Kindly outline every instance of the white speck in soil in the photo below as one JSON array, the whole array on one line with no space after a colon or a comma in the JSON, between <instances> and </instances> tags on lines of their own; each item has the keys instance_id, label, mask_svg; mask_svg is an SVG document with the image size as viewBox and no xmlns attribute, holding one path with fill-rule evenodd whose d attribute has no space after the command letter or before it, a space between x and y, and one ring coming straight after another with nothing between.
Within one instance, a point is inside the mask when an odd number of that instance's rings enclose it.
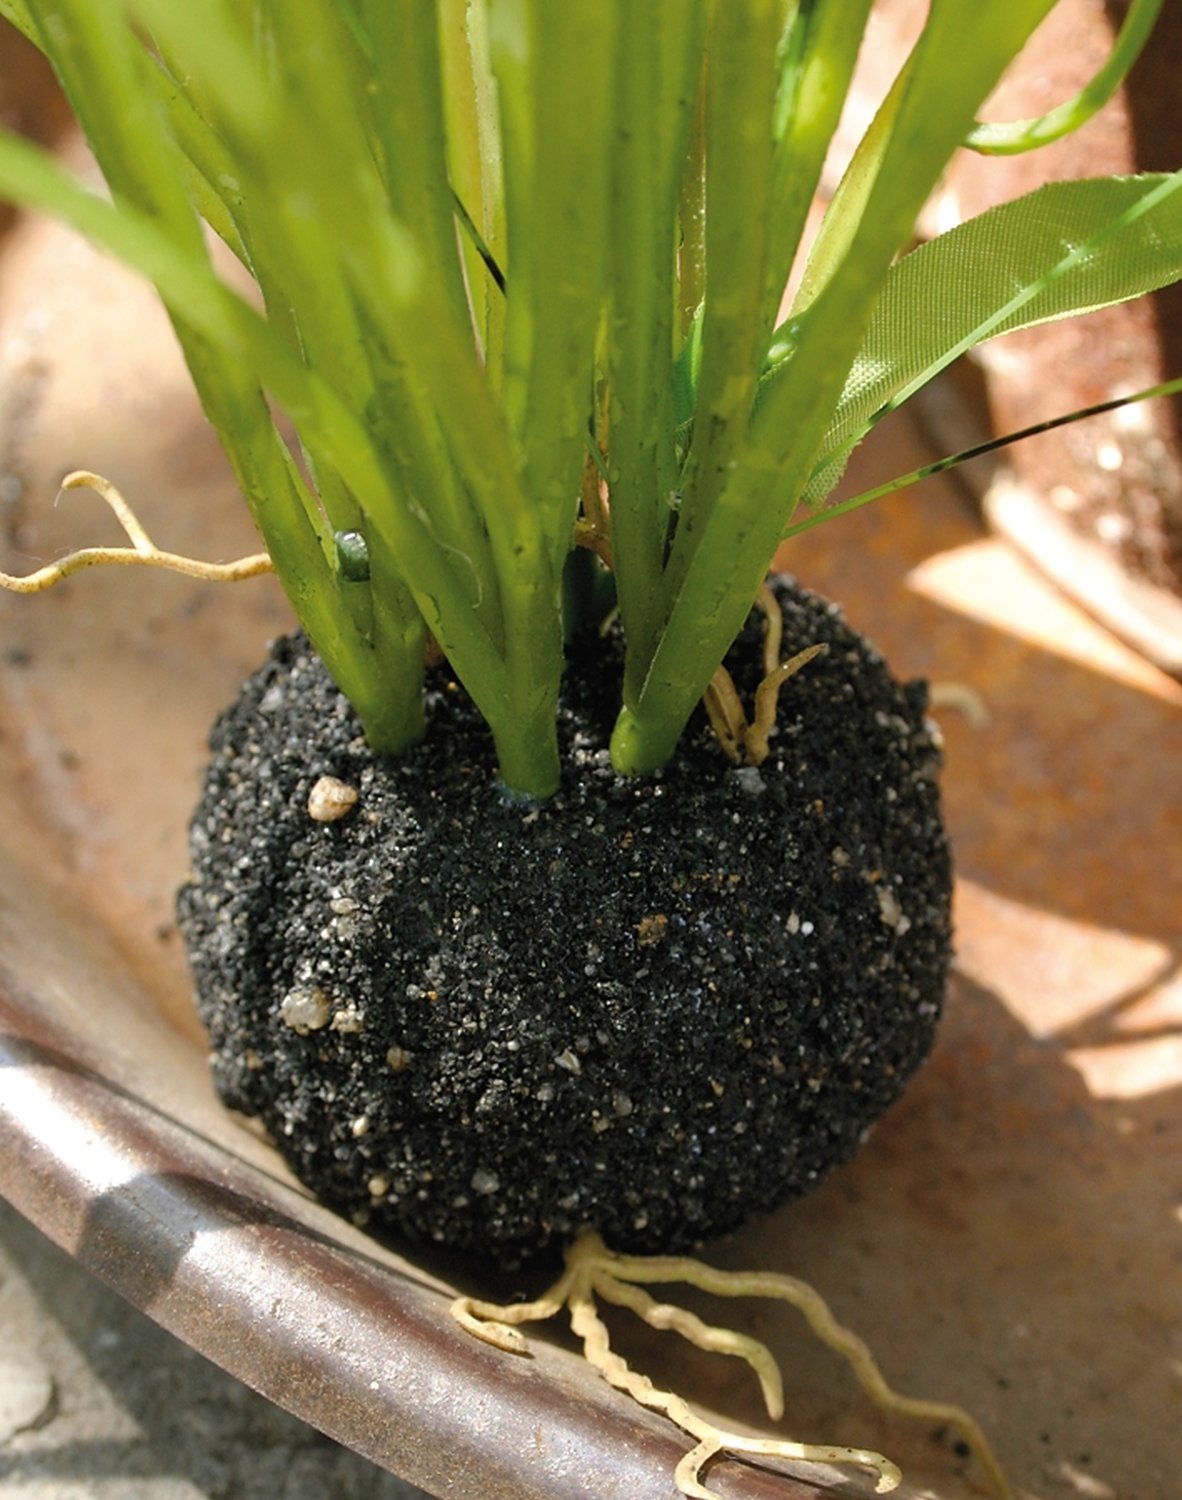
<instances>
[{"instance_id":1,"label":"white speck in soil","mask_svg":"<svg viewBox=\"0 0 1182 1500\"><path fill-rule=\"evenodd\" d=\"M345 817L357 803L359 796L358 789L336 777L326 775L318 778L308 794L307 809L310 818L319 823L333 823Z\"/></svg>"},{"instance_id":2,"label":"white speck in soil","mask_svg":"<svg viewBox=\"0 0 1182 1500\"><path fill-rule=\"evenodd\" d=\"M283 1022L298 1034L319 1030L329 1023L330 1006L324 991L317 986L299 985L288 992L281 1001L280 1012Z\"/></svg>"}]
</instances>

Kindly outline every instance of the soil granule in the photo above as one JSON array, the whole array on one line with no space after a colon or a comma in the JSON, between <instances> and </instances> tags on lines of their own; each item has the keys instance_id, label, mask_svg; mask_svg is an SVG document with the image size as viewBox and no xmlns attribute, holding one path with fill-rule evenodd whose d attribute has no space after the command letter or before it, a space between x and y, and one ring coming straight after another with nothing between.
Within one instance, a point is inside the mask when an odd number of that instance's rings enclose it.
<instances>
[{"instance_id":1,"label":"soil granule","mask_svg":"<svg viewBox=\"0 0 1182 1500\"><path fill-rule=\"evenodd\" d=\"M230 1106L260 1119L299 1177L325 1201L359 1222L514 1265L592 1225L618 1250L682 1249L808 1191L853 1151L931 1047L949 961L950 862L937 802L938 753L922 684L897 685L876 653L829 604L781 580L785 658L819 640L830 647L784 686L770 756L760 768L732 768L699 714L671 764L653 778L625 779L611 769L606 746L618 704L619 646L572 647L560 720L565 784L545 805L518 806L499 795L488 730L443 665L430 677L427 739L397 760L371 756L353 713L302 636L282 639L212 731L213 758L191 832L192 874L178 897L219 1092ZM762 616L756 610L726 663L748 702L759 677ZM357 804L333 823L308 816L309 791L325 775L359 791Z\"/></svg>"}]
</instances>

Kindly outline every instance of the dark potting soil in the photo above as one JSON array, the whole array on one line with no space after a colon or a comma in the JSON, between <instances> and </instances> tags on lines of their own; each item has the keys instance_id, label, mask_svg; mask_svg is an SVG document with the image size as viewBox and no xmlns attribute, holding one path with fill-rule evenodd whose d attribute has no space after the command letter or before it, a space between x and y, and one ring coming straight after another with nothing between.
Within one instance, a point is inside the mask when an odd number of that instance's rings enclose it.
<instances>
[{"instance_id":1,"label":"dark potting soil","mask_svg":"<svg viewBox=\"0 0 1182 1500\"><path fill-rule=\"evenodd\" d=\"M771 755L759 769L731 767L700 715L668 768L647 780L614 773L606 749L618 701L619 656L573 648L560 718L565 784L544 806L514 806L498 794L488 731L443 666L431 678L428 737L408 756L378 760L366 749L355 717L302 637L283 639L213 730L213 760L192 829L192 875L178 897L219 1092L231 1107L259 1117L304 1183L353 1219L513 1265L591 1224L617 1249L681 1249L806 1192L849 1155L930 1049L950 958L950 865L935 786L939 759L920 683L901 686L833 606L782 581L783 657L820 640L829 646L783 687ZM748 702L761 673L762 615L757 610L727 661ZM357 804L335 823L309 817L309 790L326 774L358 790Z\"/></svg>"}]
</instances>

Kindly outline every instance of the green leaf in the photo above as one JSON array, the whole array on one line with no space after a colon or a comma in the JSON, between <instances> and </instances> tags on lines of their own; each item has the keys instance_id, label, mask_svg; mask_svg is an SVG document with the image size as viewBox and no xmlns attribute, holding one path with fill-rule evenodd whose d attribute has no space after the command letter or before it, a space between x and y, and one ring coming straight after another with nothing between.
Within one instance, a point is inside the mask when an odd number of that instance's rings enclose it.
<instances>
[{"instance_id":1,"label":"green leaf","mask_svg":"<svg viewBox=\"0 0 1182 1500\"><path fill-rule=\"evenodd\" d=\"M880 299L852 367L804 500L816 506L838 481L853 448L876 422L969 349L999 334L1087 312L1142 295L1182 278L1182 172L1050 184L972 219L904 256L888 273Z\"/></svg>"},{"instance_id":2,"label":"green leaf","mask_svg":"<svg viewBox=\"0 0 1182 1500\"><path fill-rule=\"evenodd\" d=\"M1125 80L1149 38L1164 0L1132 0L1109 56L1088 83L1071 99L1038 117L1005 124L977 122L964 143L971 149L985 155L1014 155L1037 149L1079 129L1107 103Z\"/></svg>"},{"instance_id":3,"label":"green leaf","mask_svg":"<svg viewBox=\"0 0 1182 1500\"><path fill-rule=\"evenodd\" d=\"M505 248L504 191L500 122L496 107L495 86L488 54L487 16L484 8L467 0L438 0L446 137L450 183L476 233L476 241L466 235L462 247L475 328L480 341L490 379L497 384L502 367L505 302L503 282L493 276L476 245L483 246L500 270Z\"/></svg>"},{"instance_id":4,"label":"green leaf","mask_svg":"<svg viewBox=\"0 0 1182 1500\"><path fill-rule=\"evenodd\" d=\"M784 28L783 7L774 0L732 0L713 7L706 43L705 248L707 269L696 411L685 484L685 521L692 525L694 510L708 510L725 484L748 427L756 386L750 372L761 359L766 340L765 293L771 258L770 215L751 211L752 204L770 204L776 165L776 145L772 125L780 77L775 63Z\"/></svg>"},{"instance_id":5,"label":"green leaf","mask_svg":"<svg viewBox=\"0 0 1182 1500\"><path fill-rule=\"evenodd\" d=\"M615 135L612 77L616 32L616 8L553 4L551 0L490 0L488 7L491 61L499 87L508 232L506 317L502 390L505 414L514 437L530 502L546 543L557 589L577 507L579 478L591 405L595 342L605 295L608 188Z\"/></svg>"},{"instance_id":6,"label":"green leaf","mask_svg":"<svg viewBox=\"0 0 1182 1500\"><path fill-rule=\"evenodd\" d=\"M560 581L542 507L525 487L518 457L479 358L459 281L459 244L450 218L451 194L438 191L444 167L439 118L416 133L400 109L379 128L358 101L357 69L368 52L375 70L375 110L402 88L401 72L442 66L430 8L418 0L418 30L398 45L375 7L357 6L352 31L333 8L262 4L277 64L271 68L222 0L198 11L164 0L131 0L171 56L184 58L199 101L236 158L250 214L244 235L272 322L310 373L305 388L336 397L335 421L347 407L362 435L346 453L304 404L303 417L290 407L334 529L360 529L359 510L368 518L367 540L376 564L382 544L391 573L401 565L406 587L491 726L506 774L531 791L558 778L553 715L561 667ZM563 369L535 387L548 407L586 397ZM420 111L434 110L440 85L419 77L414 87ZM574 428L574 483L562 497L574 516L582 428ZM545 135L545 117L530 126ZM538 431L554 432L538 415Z\"/></svg>"},{"instance_id":7,"label":"green leaf","mask_svg":"<svg viewBox=\"0 0 1182 1500\"><path fill-rule=\"evenodd\" d=\"M801 5L793 16L782 45L781 72L775 110L775 158L769 217L771 255L765 294L766 327L774 323L818 185L825 157L845 103L873 0L843 0L840 5Z\"/></svg>"},{"instance_id":8,"label":"green leaf","mask_svg":"<svg viewBox=\"0 0 1182 1500\"><path fill-rule=\"evenodd\" d=\"M386 0L361 0L360 9L366 37L372 49L372 79L367 90L363 80L357 90L371 111L383 156L384 178L393 211L412 231L423 255L436 269L458 322L466 323L468 318L447 167L441 49L435 7L418 3L395 7Z\"/></svg>"},{"instance_id":9,"label":"green leaf","mask_svg":"<svg viewBox=\"0 0 1182 1500\"><path fill-rule=\"evenodd\" d=\"M847 198L843 230L830 242L833 252L795 321L795 350L751 420L722 489L700 500L694 473L683 493L682 510L665 571L666 616L663 637L641 673L641 693L625 700L613 745L613 761L621 770L643 771L667 761L697 699L740 628L824 442L827 427L892 261L907 241L924 201L972 123L973 114L1054 0L933 0L926 26L911 56L879 137L871 140L862 189ZM694 437L707 410L701 393ZM702 382L705 386L708 350L704 337Z\"/></svg>"},{"instance_id":10,"label":"green leaf","mask_svg":"<svg viewBox=\"0 0 1182 1500\"><path fill-rule=\"evenodd\" d=\"M690 422L696 385L696 354L683 350L688 362L674 366L679 194L698 91L707 8L700 0L671 0L662 7L633 6L623 18L615 69L615 117L635 122L611 147L612 164L609 249L610 309L603 331L605 393L611 409L600 413L600 433L610 435L611 528L615 577L621 620L634 662L651 651L661 616L660 575L679 468L676 440L679 425ZM694 322L693 347L700 353L700 321Z\"/></svg>"},{"instance_id":11,"label":"green leaf","mask_svg":"<svg viewBox=\"0 0 1182 1500\"><path fill-rule=\"evenodd\" d=\"M9 22L29 40L36 41L36 26L28 0L0 0L0 18Z\"/></svg>"}]
</instances>

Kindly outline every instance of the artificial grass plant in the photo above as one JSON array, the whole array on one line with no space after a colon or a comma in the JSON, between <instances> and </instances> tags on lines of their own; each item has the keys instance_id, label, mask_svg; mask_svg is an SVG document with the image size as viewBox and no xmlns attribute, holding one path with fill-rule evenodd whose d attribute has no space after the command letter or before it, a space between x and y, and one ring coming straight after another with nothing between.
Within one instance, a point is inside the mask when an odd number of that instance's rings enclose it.
<instances>
[{"instance_id":1,"label":"artificial grass plant","mask_svg":"<svg viewBox=\"0 0 1182 1500\"><path fill-rule=\"evenodd\" d=\"M656 1305L638 1286L669 1273L727 1295L747 1290L795 1299L891 1409L960 1422L1002 1494L1006 1483L963 1413L894 1397L859 1344L784 1277L708 1278L689 1262L642 1263L577 1234L583 1222L641 1249L687 1246L807 1189L860 1139L929 1047L948 965L948 865L920 688L897 688L822 603L761 589L781 540L878 494L830 500L854 445L920 386L983 338L1139 295L1182 276L1182 173L1056 184L910 249L916 215L958 149L1026 150L1084 122L1125 76L1162 2L1134 0L1112 56L1084 92L1037 121L981 126L982 103L1054 0L934 0L921 36L860 145L811 243L804 232L872 12L871 0L322 0L0 0L0 13L48 53L111 189L99 197L26 142L0 135L0 191L61 216L150 277L167 305L195 382L302 626L384 762L374 765L304 641L283 641L220 725L181 906L223 1098L262 1120L305 1181L355 1219L513 1263L559 1242L573 1248L556 1294L514 1309L465 1302L465 1324L516 1348L501 1325L553 1312L565 1299L606 1378L685 1426L698 1441L676 1476L684 1494L710 1496L699 1471L723 1450L869 1463L887 1489L896 1471L877 1455L722 1434L611 1355L592 1294L754 1364L777 1406L763 1346ZM792 754L797 722L783 729L767 775L712 778L686 722L703 693L732 753L759 760L783 677L829 646L802 698L828 752ZM545 809L479 804L460 837L447 775L470 786L472 703L491 729L505 789L538 800L559 788L559 685L569 656L568 783ZM566 648L572 619L611 582L625 646L611 755L616 772L647 773L684 751L659 785L607 777L592 733L622 646L612 631L587 672L588 633ZM395 759L424 735L424 668L433 638L471 698L430 685L425 697L461 749L455 767ZM105 480L77 474L113 504L133 544L116 559L187 565L157 548ZM735 678L760 706L747 726L718 670L736 637ZM539 923L536 892L565 869L574 889ZM293 757L257 750L259 701ZM226 278L211 233L242 263L258 294ZM89 552L42 570L47 582L97 558ZM243 577L266 563L258 557L202 575ZM858 799L875 802L885 827L869 830Z\"/></svg>"},{"instance_id":2,"label":"artificial grass plant","mask_svg":"<svg viewBox=\"0 0 1182 1500\"><path fill-rule=\"evenodd\" d=\"M552 793L561 778L555 724L574 553L609 566L628 648L612 761L625 774L662 765L749 611L780 540L819 517L853 447L881 417L983 337L1139 295L1182 274L1182 173L1059 184L986 214L907 254L917 213L957 149L1024 150L1083 122L1118 83L1143 43L1162 0L1135 0L1113 56L1090 89L1040 121L982 128L979 108L1054 0L934 0L921 36L856 152L812 245L795 299L783 300L870 14L872 0L612 0L556 5L543 0L206 0L0 0L0 12L47 53L82 124L112 193L102 199L25 141L0 137L0 192L58 214L149 276L167 305L207 415L221 437L280 579L303 625L379 751L398 752L421 737L424 647L433 636L491 728L504 787L535 799ZM208 228L222 239L258 284L257 301L230 288L210 251Z\"/></svg>"}]
</instances>

